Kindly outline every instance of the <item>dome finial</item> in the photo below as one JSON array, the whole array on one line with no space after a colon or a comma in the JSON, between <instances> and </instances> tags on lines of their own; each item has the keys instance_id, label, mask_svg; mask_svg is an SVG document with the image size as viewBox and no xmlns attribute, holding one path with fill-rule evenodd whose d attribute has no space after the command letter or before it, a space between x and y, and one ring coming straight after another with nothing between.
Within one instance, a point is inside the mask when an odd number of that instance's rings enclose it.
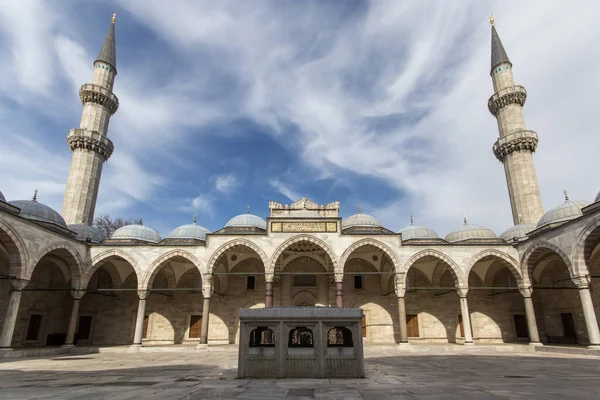
<instances>
[{"instance_id":1,"label":"dome finial","mask_svg":"<svg viewBox=\"0 0 600 400\"><path fill-rule=\"evenodd\" d=\"M143 225L143 220L142 216L140 216L139 223L139 225Z\"/></svg>"},{"instance_id":2,"label":"dome finial","mask_svg":"<svg viewBox=\"0 0 600 400\"><path fill-rule=\"evenodd\" d=\"M410 225L414 225L413 215L410 215Z\"/></svg>"},{"instance_id":3,"label":"dome finial","mask_svg":"<svg viewBox=\"0 0 600 400\"><path fill-rule=\"evenodd\" d=\"M564 195L565 199L565 201L569 201L569 199L568 195L567 190L563 190Z\"/></svg>"},{"instance_id":4,"label":"dome finial","mask_svg":"<svg viewBox=\"0 0 600 400\"><path fill-rule=\"evenodd\" d=\"M463 219L464 221L464 225L467 225L468 224L466 216L465 215Z\"/></svg>"},{"instance_id":5,"label":"dome finial","mask_svg":"<svg viewBox=\"0 0 600 400\"><path fill-rule=\"evenodd\" d=\"M34 191L34 195L32 200L35 202L37 202L37 197L38 191L36 188Z\"/></svg>"},{"instance_id":6,"label":"dome finial","mask_svg":"<svg viewBox=\"0 0 600 400\"><path fill-rule=\"evenodd\" d=\"M495 25L495 21L493 15L494 14L490 15L490 23L492 26Z\"/></svg>"},{"instance_id":7,"label":"dome finial","mask_svg":"<svg viewBox=\"0 0 600 400\"><path fill-rule=\"evenodd\" d=\"M361 207L362 206L358 205L358 211L359 215L361 212Z\"/></svg>"},{"instance_id":8,"label":"dome finial","mask_svg":"<svg viewBox=\"0 0 600 400\"><path fill-rule=\"evenodd\" d=\"M196 214L194 214L193 223L195 226L197 222Z\"/></svg>"},{"instance_id":9,"label":"dome finial","mask_svg":"<svg viewBox=\"0 0 600 400\"><path fill-rule=\"evenodd\" d=\"M247 207L247 213L250 214L250 210L251 208L249 204Z\"/></svg>"},{"instance_id":10,"label":"dome finial","mask_svg":"<svg viewBox=\"0 0 600 400\"><path fill-rule=\"evenodd\" d=\"M116 20L116 13L113 12L112 15L112 23L114 24Z\"/></svg>"}]
</instances>

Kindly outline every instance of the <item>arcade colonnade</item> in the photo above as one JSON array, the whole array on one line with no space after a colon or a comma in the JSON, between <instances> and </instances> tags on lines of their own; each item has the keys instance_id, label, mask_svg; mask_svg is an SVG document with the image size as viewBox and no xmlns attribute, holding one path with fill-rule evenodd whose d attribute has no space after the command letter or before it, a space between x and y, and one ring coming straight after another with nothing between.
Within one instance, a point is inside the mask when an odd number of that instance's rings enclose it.
<instances>
[{"instance_id":1,"label":"arcade colonnade","mask_svg":"<svg viewBox=\"0 0 600 400\"><path fill-rule=\"evenodd\" d=\"M316 236L298 235L287 239L268 254L256 241L240 238L227 241L210 253L198 254L183 248L166 249L151 261L144 263L139 255L149 253L140 246L117 247L95 246L91 260L85 262L81 251L67 242L57 243L33 253L22 238L6 226L0 226L3 262L2 299L0 347L45 345L40 325L47 320L45 333L66 332L65 345L72 346L78 332L80 343L93 345L191 342L231 343L239 341L237 309L295 305L313 305L364 308L366 319L362 328L368 342L397 343L441 341L471 344L475 342L516 341L527 335L531 344L540 344L539 327L547 341L571 335L576 342L600 346L597 315L598 294L590 291L590 283L598 277L598 223L583 230L571 256L551 242L538 242L520 253L510 246L487 248L480 246L392 246L372 238L358 238L340 251ZM564 315L571 310L574 333L559 329L548 313Z\"/></svg>"}]
</instances>

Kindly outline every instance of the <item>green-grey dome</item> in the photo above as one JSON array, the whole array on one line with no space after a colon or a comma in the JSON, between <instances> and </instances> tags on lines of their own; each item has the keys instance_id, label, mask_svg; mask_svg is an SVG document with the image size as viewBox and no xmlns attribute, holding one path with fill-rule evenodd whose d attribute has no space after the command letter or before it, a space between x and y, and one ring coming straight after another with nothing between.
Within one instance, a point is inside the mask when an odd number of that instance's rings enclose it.
<instances>
[{"instance_id":1,"label":"green-grey dome","mask_svg":"<svg viewBox=\"0 0 600 400\"><path fill-rule=\"evenodd\" d=\"M581 209L591 203L584 201L572 201L568 199L563 203L558 206L553 208L544 214L541 218L537 224L537 228L539 228L550 224L569 221L583 215Z\"/></svg>"},{"instance_id":2,"label":"green-grey dome","mask_svg":"<svg viewBox=\"0 0 600 400\"><path fill-rule=\"evenodd\" d=\"M162 238L157 232L150 228L142 225L127 225L117 229L112 235L110 239L118 239L137 240L156 243L160 242Z\"/></svg>"},{"instance_id":3,"label":"green-grey dome","mask_svg":"<svg viewBox=\"0 0 600 400\"><path fill-rule=\"evenodd\" d=\"M67 228L67 224L59 213L48 206L38 202L34 196L34 200L19 200L11 201L8 203L20 209L20 216L30 220L54 224L61 227Z\"/></svg>"},{"instance_id":4,"label":"green-grey dome","mask_svg":"<svg viewBox=\"0 0 600 400\"><path fill-rule=\"evenodd\" d=\"M242 228L257 228L265 230L267 229L267 225L266 221L261 218L257 216L252 214L247 213L245 214L241 214L232 218L226 223L225 227Z\"/></svg>"},{"instance_id":5,"label":"green-grey dome","mask_svg":"<svg viewBox=\"0 0 600 400\"><path fill-rule=\"evenodd\" d=\"M528 233L536 229L536 224L529 224L521 223L523 224L518 224L511 227L501 234L499 237L507 241L512 241L516 238L518 240L523 239L528 237Z\"/></svg>"},{"instance_id":6,"label":"green-grey dome","mask_svg":"<svg viewBox=\"0 0 600 400\"><path fill-rule=\"evenodd\" d=\"M384 227L383 226L378 219L370 215L359 212L342 220L342 229L354 227L380 228Z\"/></svg>"},{"instance_id":7,"label":"green-grey dome","mask_svg":"<svg viewBox=\"0 0 600 400\"><path fill-rule=\"evenodd\" d=\"M77 233L76 239L84 242L90 241L93 243L99 243L106 238L106 237L102 231L96 227L91 226L84 224L68 224L68 229Z\"/></svg>"},{"instance_id":8,"label":"green-grey dome","mask_svg":"<svg viewBox=\"0 0 600 400\"><path fill-rule=\"evenodd\" d=\"M211 232L207 229L194 223L181 226L173 230L167 237L169 239L193 239L205 241L206 239L206 234Z\"/></svg>"},{"instance_id":9,"label":"green-grey dome","mask_svg":"<svg viewBox=\"0 0 600 400\"><path fill-rule=\"evenodd\" d=\"M426 227L415 225L413 221L411 215L411 221L409 225L401 229L399 232L402 236L402 240L419 239L438 239L439 237L435 231Z\"/></svg>"},{"instance_id":10,"label":"green-grey dome","mask_svg":"<svg viewBox=\"0 0 600 400\"><path fill-rule=\"evenodd\" d=\"M465 240L474 239L493 239L498 237L489 229L485 228L478 225L472 224L467 223L466 218L465 219L463 225L455 231L451 232L445 238L445 240L451 243L460 242Z\"/></svg>"}]
</instances>

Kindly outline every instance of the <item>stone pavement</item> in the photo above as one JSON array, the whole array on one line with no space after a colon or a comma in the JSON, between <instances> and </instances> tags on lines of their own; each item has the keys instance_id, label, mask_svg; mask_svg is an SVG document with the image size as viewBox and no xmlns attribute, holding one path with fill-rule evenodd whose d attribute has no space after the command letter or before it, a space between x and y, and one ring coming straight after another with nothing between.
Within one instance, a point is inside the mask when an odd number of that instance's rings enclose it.
<instances>
[{"instance_id":1,"label":"stone pavement","mask_svg":"<svg viewBox=\"0 0 600 400\"><path fill-rule=\"evenodd\" d=\"M0 361L0 399L134 399L138 398L149 399L344 399L530 399L597 398L600 391L600 357L594 357L558 354L520 353L435 354L399 353L367 348L366 379L351 380L329 379L296 380L286 379L276 380L236 379L237 353L233 351L197 351L185 352L72 354L52 357Z\"/></svg>"}]
</instances>

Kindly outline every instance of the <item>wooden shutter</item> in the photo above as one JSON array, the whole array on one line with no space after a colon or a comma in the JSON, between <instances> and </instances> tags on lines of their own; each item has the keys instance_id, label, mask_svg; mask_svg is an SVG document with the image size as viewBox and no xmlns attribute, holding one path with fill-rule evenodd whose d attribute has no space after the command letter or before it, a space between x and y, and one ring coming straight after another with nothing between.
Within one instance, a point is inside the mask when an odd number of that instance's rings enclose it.
<instances>
[{"instance_id":1,"label":"wooden shutter","mask_svg":"<svg viewBox=\"0 0 600 400\"><path fill-rule=\"evenodd\" d=\"M362 337L367 337L366 321L366 317L364 314L362 317Z\"/></svg>"},{"instance_id":2,"label":"wooden shutter","mask_svg":"<svg viewBox=\"0 0 600 400\"><path fill-rule=\"evenodd\" d=\"M147 337L149 321L149 317L147 314L144 318L142 335L142 339L148 338Z\"/></svg>"},{"instance_id":3,"label":"wooden shutter","mask_svg":"<svg viewBox=\"0 0 600 400\"><path fill-rule=\"evenodd\" d=\"M91 328L92 317L90 316L81 316L79 320L78 339L84 340L89 339Z\"/></svg>"},{"instance_id":4,"label":"wooden shutter","mask_svg":"<svg viewBox=\"0 0 600 400\"><path fill-rule=\"evenodd\" d=\"M418 337L420 336L419 332L418 317L417 315L406 315L407 329L407 336L410 337Z\"/></svg>"},{"instance_id":5,"label":"wooden shutter","mask_svg":"<svg viewBox=\"0 0 600 400\"><path fill-rule=\"evenodd\" d=\"M191 315L190 320L190 325L189 338L200 338L201 332L202 316L200 315Z\"/></svg>"},{"instance_id":6,"label":"wooden shutter","mask_svg":"<svg viewBox=\"0 0 600 400\"><path fill-rule=\"evenodd\" d=\"M514 315L514 319L517 338L527 338L529 337L527 325L525 316L523 315Z\"/></svg>"},{"instance_id":7,"label":"wooden shutter","mask_svg":"<svg viewBox=\"0 0 600 400\"><path fill-rule=\"evenodd\" d=\"M42 315L32 314L30 318L27 332L26 339L31 341L39 339L38 338L39 333L41 325Z\"/></svg>"}]
</instances>

